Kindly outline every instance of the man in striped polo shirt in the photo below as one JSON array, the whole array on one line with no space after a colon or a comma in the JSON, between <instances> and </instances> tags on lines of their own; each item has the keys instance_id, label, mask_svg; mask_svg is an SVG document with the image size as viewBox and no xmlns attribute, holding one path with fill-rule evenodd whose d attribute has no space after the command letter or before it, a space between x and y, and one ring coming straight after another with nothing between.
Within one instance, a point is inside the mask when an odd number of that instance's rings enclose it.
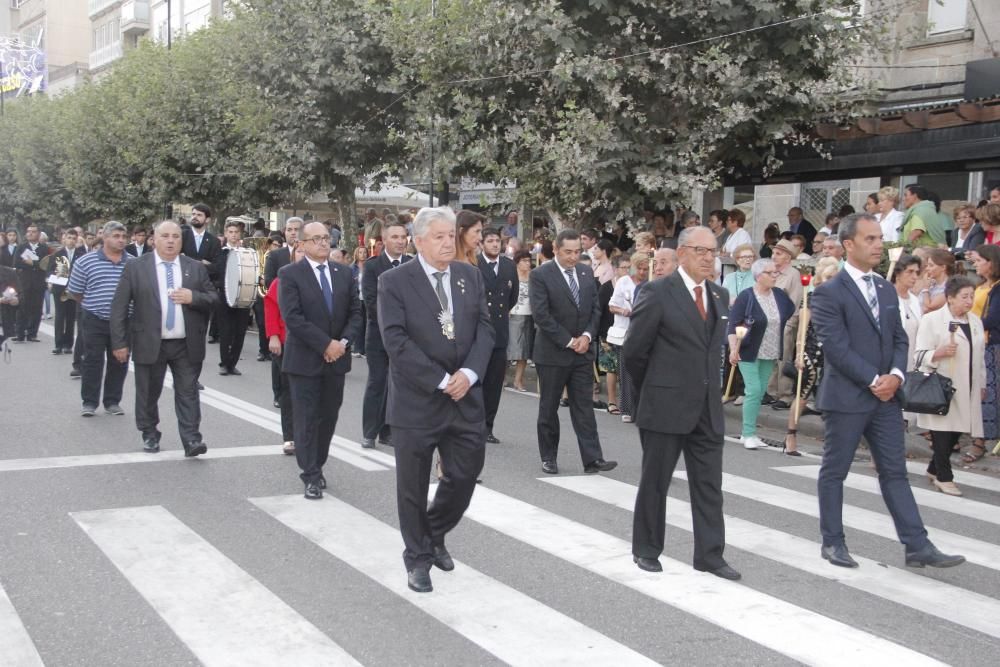
<instances>
[{"instance_id":1,"label":"man in striped polo shirt","mask_svg":"<svg viewBox=\"0 0 1000 667\"><path fill-rule=\"evenodd\" d=\"M103 376L103 403L106 413L114 415L125 415L120 405L128 366L116 360L112 353L110 323L112 301L126 263L132 257L123 251L128 240L126 228L120 222L110 221L103 226L103 247L80 258L74 264L67 290L70 296L81 303L79 324L84 340L84 354L81 371L82 416L93 418L101 401L101 389Z\"/></svg>"}]
</instances>

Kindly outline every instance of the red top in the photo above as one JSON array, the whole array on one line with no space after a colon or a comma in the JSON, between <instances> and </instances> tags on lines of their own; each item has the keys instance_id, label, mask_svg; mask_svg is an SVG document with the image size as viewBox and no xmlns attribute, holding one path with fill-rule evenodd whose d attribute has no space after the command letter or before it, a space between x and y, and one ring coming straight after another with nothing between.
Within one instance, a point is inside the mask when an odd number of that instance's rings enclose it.
<instances>
[{"instance_id":1,"label":"red top","mask_svg":"<svg viewBox=\"0 0 1000 667\"><path fill-rule=\"evenodd\" d=\"M988 244L994 244L994 233L995 232L991 231L985 234L985 243Z\"/></svg>"},{"instance_id":2,"label":"red top","mask_svg":"<svg viewBox=\"0 0 1000 667\"><path fill-rule=\"evenodd\" d=\"M286 330L284 321L281 314L278 298L279 280L276 278L271 284L264 299L265 329L266 336L278 335L283 346L286 338Z\"/></svg>"}]
</instances>

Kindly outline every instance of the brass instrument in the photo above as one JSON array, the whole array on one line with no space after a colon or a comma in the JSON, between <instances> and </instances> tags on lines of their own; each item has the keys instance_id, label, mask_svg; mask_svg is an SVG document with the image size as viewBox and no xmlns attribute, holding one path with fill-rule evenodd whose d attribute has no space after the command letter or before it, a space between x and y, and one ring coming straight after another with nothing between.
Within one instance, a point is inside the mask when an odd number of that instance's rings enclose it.
<instances>
[{"instance_id":1,"label":"brass instrument","mask_svg":"<svg viewBox=\"0 0 1000 667\"><path fill-rule=\"evenodd\" d=\"M256 238L246 238L241 241L244 248L251 248L257 253L259 269L257 283L257 290L258 294L261 298L265 297L267 291L264 282L264 272L266 257L268 253L271 242L269 238L260 237Z\"/></svg>"},{"instance_id":2,"label":"brass instrument","mask_svg":"<svg viewBox=\"0 0 1000 667\"><path fill-rule=\"evenodd\" d=\"M53 273L56 277L68 279L70 272L70 264L67 258L62 256L57 256L52 260L56 264ZM68 290L63 289L59 297L60 301L64 302L70 299Z\"/></svg>"}]
</instances>

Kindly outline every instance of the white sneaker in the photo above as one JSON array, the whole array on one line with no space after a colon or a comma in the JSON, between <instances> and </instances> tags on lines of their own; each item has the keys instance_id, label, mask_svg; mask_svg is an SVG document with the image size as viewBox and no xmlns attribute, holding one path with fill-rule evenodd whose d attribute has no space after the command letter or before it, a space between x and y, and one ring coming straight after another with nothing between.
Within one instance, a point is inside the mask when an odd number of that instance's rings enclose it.
<instances>
[{"instance_id":1,"label":"white sneaker","mask_svg":"<svg viewBox=\"0 0 1000 667\"><path fill-rule=\"evenodd\" d=\"M621 417L623 423L633 423L634 419L631 415L623 414Z\"/></svg>"},{"instance_id":2,"label":"white sneaker","mask_svg":"<svg viewBox=\"0 0 1000 667\"><path fill-rule=\"evenodd\" d=\"M738 396L732 403L736 406L742 406L744 402L745 398L744 396Z\"/></svg>"},{"instance_id":3,"label":"white sneaker","mask_svg":"<svg viewBox=\"0 0 1000 667\"><path fill-rule=\"evenodd\" d=\"M759 438L755 436L741 438L743 443L744 448L750 450L762 448L767 447L766 443L765 443Z\"/></svg>"}]
</instances>

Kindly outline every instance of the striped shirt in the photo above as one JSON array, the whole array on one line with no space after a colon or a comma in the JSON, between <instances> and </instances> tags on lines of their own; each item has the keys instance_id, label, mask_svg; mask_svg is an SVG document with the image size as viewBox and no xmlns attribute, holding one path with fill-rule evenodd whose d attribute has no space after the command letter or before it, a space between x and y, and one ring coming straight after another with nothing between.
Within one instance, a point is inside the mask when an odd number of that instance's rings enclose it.
<instances>
[{"instance_id":1,"label":"striped shirt","mask_svg":"<svg viewBox=\"0 0 1000 667\"><path fill-rule=\"evenodd\" d=\"M81 257L73 265L67 289L71 293L83 295L82 308L100 319L109 320L113 298L127 261L135 258L125 252L118 263L111 261L100 248Z\"/></svg>"}]
</instances>

